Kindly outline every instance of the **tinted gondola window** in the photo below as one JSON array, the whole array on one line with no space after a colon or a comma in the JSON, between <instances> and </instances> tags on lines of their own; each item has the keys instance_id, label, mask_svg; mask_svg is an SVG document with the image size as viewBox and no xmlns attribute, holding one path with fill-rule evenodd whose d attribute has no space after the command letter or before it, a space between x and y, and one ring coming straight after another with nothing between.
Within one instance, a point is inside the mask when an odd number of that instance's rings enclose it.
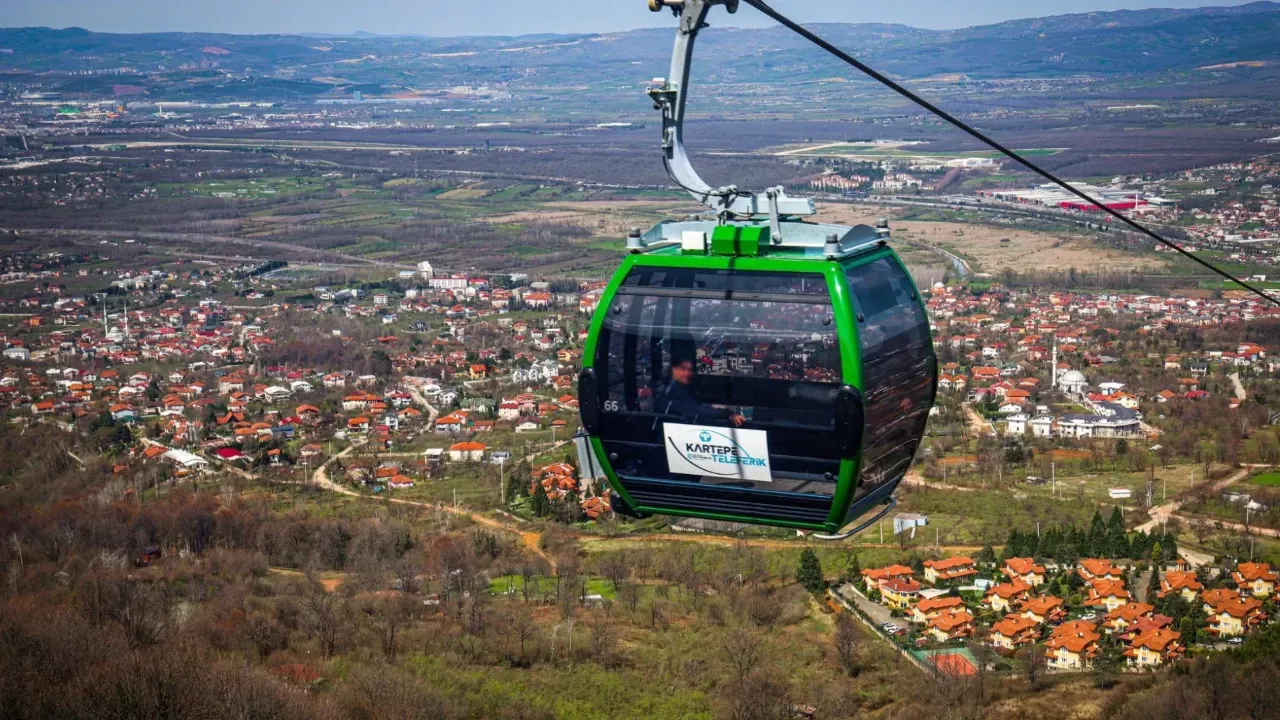
<instances>
[{"instance_id":1,"label":"tinted gondola window","mask_svg":"<svg viewBox=\"0 0 1280 720\"><path fill-rule=\"evenodd\" d=\"M901 477L910 466L925 428L934 396L936 364L927 318L917 298L917 291L911 279L894 259L886 257L867 264L849 269L847 273L859 315L858 325L862 362L862 377L866 424L859 496L866 494L881 484Z\"/></svg>"},{"instance_id":2,"label":"tinted gondola window","mask_svg":"<svg viewBox=\"0 0 1280 720\"><path fill-rule=\"evenodd\" d=\"M817 434L834 432L834 396L842 380L838 336L825 277L815 274L732 273L664 268L640 268L631 274L606 312L595 363L601 382L602 440L619 457L615 464L623 475L694 483L709 482L713 479L668 474L661 429L666 422L727 426L732 415L743 415L748 429L767 430L775 482L739 485L774 491L831 494L834 484L825 475L839 468L834 442ZM694 376L689 391L673 392L672 362L680 358L694 362ZM674 395L682 398L678 406L668 401Z\"/></svg>"}]
</instances>

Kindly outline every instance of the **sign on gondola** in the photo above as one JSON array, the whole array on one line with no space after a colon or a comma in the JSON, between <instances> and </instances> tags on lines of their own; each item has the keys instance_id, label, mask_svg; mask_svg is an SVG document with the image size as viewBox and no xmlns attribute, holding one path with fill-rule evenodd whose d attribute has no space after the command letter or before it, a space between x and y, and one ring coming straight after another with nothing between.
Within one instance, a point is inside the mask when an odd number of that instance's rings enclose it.
<instances>
[{"instance_id":1,"label":"sign on gondola","mask_svg":"<svg viewBox=\"0 0 1280 720\"><path fill-rule=\"evenodd\" d=\"M765 431L665 423L664 430L668 468L671 473L757 482L773 482L769 462L768 435Z\"/></svg>"}]
</instances>

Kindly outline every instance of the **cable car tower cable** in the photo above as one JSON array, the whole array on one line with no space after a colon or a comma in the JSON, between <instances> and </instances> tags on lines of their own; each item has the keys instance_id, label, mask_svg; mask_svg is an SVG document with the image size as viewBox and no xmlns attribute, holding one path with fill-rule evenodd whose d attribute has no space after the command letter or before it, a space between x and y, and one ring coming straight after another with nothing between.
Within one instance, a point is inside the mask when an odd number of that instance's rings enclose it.
<instances>
[{"instance_id":1,"label":"cable car tower cable","mask_svg":"<svg viewBox=\"0 0 1280 720\"><path fill-rule=\"evenodd\" d=\"M918 95L775 10L763 0L741 0L762 13L902 96L997 151L1055 185L1089 203L1138 232L1175 251L1227 280L1235 283L1273 304L1280 306L1280 299L1273 297L1257 287L1237 277L1188 251L1145 226L1129 218L1075 187Z\"/></svg>"},{"instance_id":2,"label":"cable car tower cable","mask_svg":"<svg viewBox=\"0 0 1280 720\"><path fill-rule=\"evenodd\" d=\"M822 540L844 540L884 517L896 504L893 496L914 461L937 396L938 364L927 312L916 282L890 243L888 222L850 227L805 221L817 212L812 199L789 197L780 186L758 193L707 184L693 168L682 139L695 42L711 8L720 5L733 14L743 1L1041 176L1207 268L1275 303L1268 295L1182 249L1048 173L774 11L762 0L648 0L651 10L671 9L680 21L669 74L647 90L663 118L662 150L665 168L675 182L716 214L714 219L665 220L647 232L633 231L626 241L626 257L600 295L587 337L578 382L579 411L591 458L608 481L613 510L636 518L659 514L798 529Z\"/></svg>"}]
</instances>

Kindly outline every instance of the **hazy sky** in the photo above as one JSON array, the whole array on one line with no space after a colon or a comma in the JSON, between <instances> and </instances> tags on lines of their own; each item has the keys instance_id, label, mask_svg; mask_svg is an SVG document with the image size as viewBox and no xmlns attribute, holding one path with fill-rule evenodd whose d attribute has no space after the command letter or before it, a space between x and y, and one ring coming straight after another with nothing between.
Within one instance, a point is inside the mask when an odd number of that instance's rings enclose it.
<instances>
[{"instance_id":1,"label":"hazy sky","mask_svg":"<svg viewBox=\"0 0 1280 720\"><path fill-rule=\"evenodd\" d=\"M607 32L654 25L670 27L671 16L649 13L644 0L0 0L0 26L77 26L107 32L195 31L243 33L343 33L365 31L383 34L466 35L489 34L507 35L549 32ZM801 21L890 22L939 29L985 24L1009 19L1099 10L1244 4L1245 0L1174 0L982 0L976 3L959 0L775 0L774 7ZM730 24L739 26L760 25L758 12L744 6ZM716 24L726 24L724 10L716 10Z\"/></svg>"}]
</instances>

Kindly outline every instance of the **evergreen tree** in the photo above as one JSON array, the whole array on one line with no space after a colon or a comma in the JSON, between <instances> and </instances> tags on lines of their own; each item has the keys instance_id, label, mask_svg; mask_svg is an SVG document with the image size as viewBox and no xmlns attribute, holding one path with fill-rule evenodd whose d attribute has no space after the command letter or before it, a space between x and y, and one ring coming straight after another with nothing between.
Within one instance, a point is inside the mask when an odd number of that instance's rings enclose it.
<instances>
[{"instance_id":1,"label":"evergreen tree","mask_svg":"<svg viewBox=\"0 0 1280 720\"><path fill-rule=\"evenodd\" d=\"M800 557L796 572L796 581L812 593L816 595L825 589L825 581L819 558L812 548L805 548Z\"/></svg>"},{"instance_id":2,"label":"evergreen tree","mask_svg":"<svg viewBox=\"0 0 1280 720\"><path fill-rule=\"evenodd\" d=\"M1160 589L1161 585L1161 574L1158 566L1153 565L1152 569L1150 583L1146 594L1145 603L1155 606L1159 600L1157 593Z\"/></svg>"},{"instance_id":3,"label":"evergreen tree","mask_svg":"<svg viewBox=\"0 0 1280 720\"><path fill-rule=\"evenodd\" d=\"M1131 556L1131 549L1129 541L1126 534L1122 531L1118 533L1111 533L1109 544L1110 557L1115 558L1126 558Z\"/></svg>"},{"instance_id":4,"label":"evergreen tree","mask_svg":"<svg viewBox=\"0 0 1280 720\"><path fill-rule=\"evenodd\" d=\"M1073 543L1064 543L1058 550L1056 554L1056 559L1061 563L1068 565L1073 565L1078 561L1079 557L1078 546Z\"/></svg>"},{"instance_id":5,"label":"evergreen tree","mask_svg":"<svg viewBox=\"0 0 1280 720\"><path fill-rule=\"evenodd\" d=\"M1013 557L1018 557L1016 555L1020 541L1019 532L1015 529L1011 529L1009 535L999 558L1001 562Z\"/></svg>"},{"instance_id":6,"label":"evergreen tree","mask_svg":"<svg viewBox=\"0 0 1280 720\"><path fill-rule=\"evenodd\" d=\"M1157 542L1152 545L1150 555L1152 564L1154 568L1158 568L1162 565L1164 560L1162 543Z\"/></svg>"},{"instance_id":7,"label":"evergreen tree","mask_svg":"<svg viewBox=\"0 0 1280 720\"><path fill-rule=\"evenodd\" d=\"M1105 524L1102 519L1099 511L1096 511L1091 521L1090 528L1087 539L1087 547L1090 554L1096 557L1102 557L1106 551L1107 537L1107 529Z\"/></svg>"},{"instance_id":8,"label":"evergreen tree","mask_svg":"<svg viewBox=\"0 0 1280 720\"><path fill-rule=\"evenodd\" d=\"M980 563L989 564L994 564L996 561L996 556L993 548L989 542L982 547L977 559Z\"/></svg>"},{"instance_id":9,"label":"evergreen tree","mask_svg":"<svg viewBox=\"0 0 1280 720\"><path fill-rule=\"evenodd\" d=\"M531 498L531 510L536 517L546 517L551 511L551 504L546 492L541 483L536 483L533 494Z\"/></svg>"},{"instance_id":10,"label":"evergreen tree","mask_svg":"<svg viewBox=\"0 0 1280 720\"><path fill-rule=\"evenodd\" d=\"M1107 530L1113 534L1120 533L1124 533L1125 529L1124 521L1122 512L1120 508L1115 506L1107 524Z\"/></svg>"},{"instance_id":11,"label":"evergreen tree","mask_svg":"<svg viewBox=\"0 0 1280 720\"><path fill-rule=\"evenodd\" d=\"M846 579L851 582L856 582L861 578L862 572L859 555L855 552L852 557L846 571Z\"/></svg>"},{"instance_id":12,"label":"evergreen tree","mask_svg":"<svg viewBox=\"0 0 1280 720\"><path fill-rule=\"evenodd\" d=\"M1189 643L1195 638L1195 623L1191 616L1183 616L1179 623L1179 631L1182 635L1182 641Z\"/></svg>"}]
</instances>

